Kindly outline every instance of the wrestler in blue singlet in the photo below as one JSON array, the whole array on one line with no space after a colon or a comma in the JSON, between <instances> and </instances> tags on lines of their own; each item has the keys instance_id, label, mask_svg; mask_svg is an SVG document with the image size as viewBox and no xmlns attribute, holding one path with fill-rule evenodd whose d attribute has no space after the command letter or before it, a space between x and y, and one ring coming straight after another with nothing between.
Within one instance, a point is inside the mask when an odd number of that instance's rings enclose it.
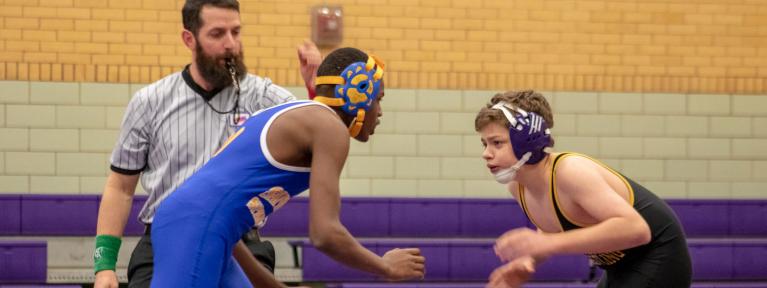
<instances>
[{"instance_id":1,"label":"wrestler in blue singlet","mask_svg":"<svg viewBox=\"0 0 767 288\"><path fill-rule=\"evenodd\" d=\"M160 204L152 227L151 235L155 253L155 266L151 287L251 287L250 282L232 255L232 249L241 236L255 225L262 225L266 216L283 206L292 197L306 190L309 186L310 168L290 166L277 162L268 151L266 135L272 122L284 112L309 105L325 105L311 101L294 101L257 112L236 132L210 161Z\"/></svg>"}]
</instances>

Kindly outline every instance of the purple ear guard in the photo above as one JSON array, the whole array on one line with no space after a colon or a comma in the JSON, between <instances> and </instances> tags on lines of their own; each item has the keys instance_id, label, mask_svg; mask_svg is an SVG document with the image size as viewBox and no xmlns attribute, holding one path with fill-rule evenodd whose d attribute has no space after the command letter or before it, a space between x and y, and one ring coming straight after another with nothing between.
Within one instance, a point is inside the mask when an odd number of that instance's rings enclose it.
<instances>
[{"instance_id":1,"label":"purple ear guard","mask_svg":"<svg viewBox=\"0 0 767 288\"><path fill-rule=\"evenodd\" d=\"M528 112L505 102L500 102L492 106L492 108L502 111L505 116L510 123L509 132L513 151L517 159L522 159L525 154L530 153L530 157L526 164L535 164L541 161L545 157L547 152L545 148L552 146L552 140L550 135L550 131L543 117L533 112Z\"/></svg>"}]
</instances>

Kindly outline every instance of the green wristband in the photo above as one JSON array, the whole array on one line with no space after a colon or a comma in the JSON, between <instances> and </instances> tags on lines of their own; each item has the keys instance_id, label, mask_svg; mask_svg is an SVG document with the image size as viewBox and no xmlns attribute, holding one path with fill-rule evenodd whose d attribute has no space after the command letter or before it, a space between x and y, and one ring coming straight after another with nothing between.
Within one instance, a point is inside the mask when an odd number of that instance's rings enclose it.
<instances>
[{"instance_id":1,"label":"green wristband","mask_svg":"<svg viewBox=\"0 0 767 288\"><path fill-rule=\"evenodd\" d=\"M121 239L117 237L109 235L100 235L96 236L94 256L94 269L96 273L103 270L115 270L116 268L117 257L121 243Z\"/></svg>"}]
</instances>

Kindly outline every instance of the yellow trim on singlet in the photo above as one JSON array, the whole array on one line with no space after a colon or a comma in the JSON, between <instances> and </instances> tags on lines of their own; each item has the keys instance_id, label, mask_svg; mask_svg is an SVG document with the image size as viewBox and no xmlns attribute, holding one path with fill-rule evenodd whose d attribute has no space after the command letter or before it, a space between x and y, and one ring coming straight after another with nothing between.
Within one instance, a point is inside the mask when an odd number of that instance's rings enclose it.
<instances>
[{"instance_id":1,"label":"yellow trim on singlet","mask_svg":"<svg viewBox=\"0 0 767 288\"><path fill-rule=\"evenodd\" d=\"M560 213L570 222L575 225L581 227L587 227L588 225L580 223L575 221L570 217L567 216L567 214L560 203L558 199L558 195L556 185L556 167L559 161L569 156L574 155L583 157L592 161L596 163L609 171L619 178L625 184L628 189L629 195L629 204L633 206L634 204L634 193L633 189L628 181L622 175L603 163L589 156L583 154L570 152L564 152L556 158L553 164L552 169L552 177L551 181L554 200L559 208Z\"/></svg>"},{"instance_id":2,"label":"yellow trim on singlet","mask_svg":"<svg viewBox=\"0 0 767 288\"><path fill-rule=\"evenodd\" d=\"M519 183L518 182L518 187L520 202L525 213L527 217L537 228L542 230L540 225L538 225L527 208L526 203L524 199L524 186L523 186ZM558 220L558 218L556 222L559 227L560 231L564 232L564 228ZM554 214L556 217L556 211L552 211ZM554 209L554 207L551 208ZM551 193L546 193L549 194Z\"/></svg>"}]
</instances>

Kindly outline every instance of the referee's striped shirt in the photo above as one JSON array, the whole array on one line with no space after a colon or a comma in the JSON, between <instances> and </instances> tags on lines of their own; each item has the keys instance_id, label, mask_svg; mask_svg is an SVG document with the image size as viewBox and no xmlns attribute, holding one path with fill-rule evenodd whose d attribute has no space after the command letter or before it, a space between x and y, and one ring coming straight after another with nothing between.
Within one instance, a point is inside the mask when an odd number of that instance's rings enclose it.
<instances>
[{"instance_id":1,"label":"referee's striped shirt","mask_svg":"<svg viewBox=\"0 0 767 288\"><path fill-rule=\"evenodd\" d=\"M234 113L220 114L212 110L205 102L222 112L231 110L236 102L232 86L216 91L206 92L193 81L188 66L181 72L175 73L145 87L135 94L128 105L124 116L120 135L111 156L111 168L114 172L129 175L141 174L140 183L150 196L139 214L139 220L145 223L151 223L158 205L165 197L209 160L211 156L236 128L233 122ZM241 92L239 106L240 116L247 116L259 110L296 99L285 89L274 84L268 79L249 74L241 82Z\"/></svg>"}]
</instances>

